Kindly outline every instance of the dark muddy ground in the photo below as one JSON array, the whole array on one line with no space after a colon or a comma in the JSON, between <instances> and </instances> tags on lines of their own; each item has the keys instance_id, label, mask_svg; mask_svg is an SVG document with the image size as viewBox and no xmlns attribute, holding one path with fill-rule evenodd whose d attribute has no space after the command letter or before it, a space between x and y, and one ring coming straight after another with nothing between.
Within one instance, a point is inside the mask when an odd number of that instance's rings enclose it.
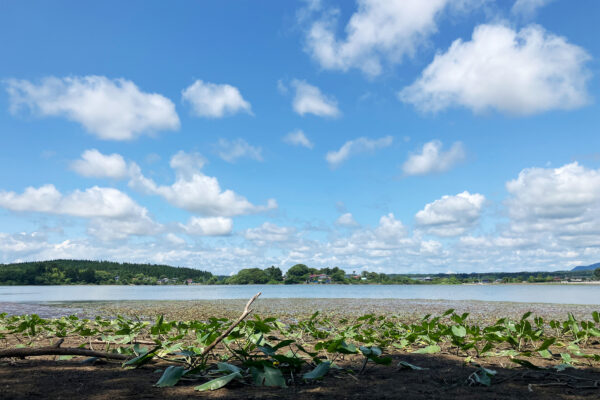
<instances>
[{"instance_id":1,"label":"dark muddy ground","mask_svg":"<svg viewBox=\"0 0 600 400\"><path fill-rule=\"evenodd\" d=\"M75 359L68 361L38 360L33 359L4 361L0 362L0 399L82 399L105 400L130 399L182 399L205 398L244 399L254 398L261 399L285 398L290 399L457 399L600 399L600 370L593 368L570 369L562 373L543 371L532 371L506 365L506 360L486 360L485 366L498 371L490 387L468 386L468 376L477 369L452 356L439 356L404 354L394 356L394 366L400 359L430 369L422 371L416 371L387 366L372 366L361 375L344 373L340 374L331 373L320 382L308 384L299 381L287 388L259 388L234 382L231 386L212 392L197 392L193 389L199 382L184 383L171 388L157 388L153 386L161 375L155 370L162 367L158 363L133 370L123 370L119 363L106 362L92 366L83 366Z\"/></svg>"}]
</instances>

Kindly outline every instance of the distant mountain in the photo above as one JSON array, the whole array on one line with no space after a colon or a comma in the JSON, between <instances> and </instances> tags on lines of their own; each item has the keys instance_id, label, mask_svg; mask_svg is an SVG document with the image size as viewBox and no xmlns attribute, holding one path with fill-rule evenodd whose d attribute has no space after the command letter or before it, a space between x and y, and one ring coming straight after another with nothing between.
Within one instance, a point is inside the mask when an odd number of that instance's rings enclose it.
<instances>
[{"instance_id":1,"label":"distant mountain","mask_svg":"<svg viewBox=\"0 0 600 400\"><path fill-rule=\"evenodd\" d=\"M591 265L585 266L578 266L574 267L571 271L582 271L595 270L596 268L600 268L600 263L596 263Z\"/></svg>"}]
</instances>

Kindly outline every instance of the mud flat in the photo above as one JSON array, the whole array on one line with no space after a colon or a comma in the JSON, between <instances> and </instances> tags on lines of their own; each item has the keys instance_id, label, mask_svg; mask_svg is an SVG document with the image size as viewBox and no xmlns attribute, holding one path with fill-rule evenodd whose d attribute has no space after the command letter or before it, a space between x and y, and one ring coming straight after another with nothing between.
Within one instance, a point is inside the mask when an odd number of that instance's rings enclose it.
<instances>
[{"instance_id":1,"label":"mud flat","mask_svg":"<svg viewBox=\"0 0 600 400\"><path fill-rule=\"evenodd\" d=\"M462 301L430 300L379 299L259 299L254 306L255 312L263 317L272 316L283 320L301 318L312 314L317 311L325 315L352 317L368 314L398 315L410 319L419 318L427 314L439 314L451 308L455 309L458 313L469 312L471 319L483 322L490 322L502 317L511 317L516 318L529 311L546 319L564 318L571 312L579 319L589 319L591 312L600 310L600 306L539 303L489 302L466 300ZM155 301L84 302L78 303L68 303L46 307L56 307L57 315L68 315L74 309L80 314L109 316L122 315L144 319L153 319L159 315L164 315L166 319L188 320L212 317L226 317L231 318L238 315L247 300L236 299L232 300Z\"/></svg>"}]
</instances>

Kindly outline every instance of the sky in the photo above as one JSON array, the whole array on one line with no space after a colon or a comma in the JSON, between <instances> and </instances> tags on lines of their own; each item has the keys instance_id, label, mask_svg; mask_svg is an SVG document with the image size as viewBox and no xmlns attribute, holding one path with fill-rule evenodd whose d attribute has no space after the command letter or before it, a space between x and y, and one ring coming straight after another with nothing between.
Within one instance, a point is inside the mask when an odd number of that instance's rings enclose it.
<instances>
[{"instance_id":1,"label":"sky","mask_svg":"<svg viewBox=\"0 0 600 400\"><path fill-rule=\"evenodd\" d=\"M243 268L277 266L285 270L299 262L316 268L337 266L349 272L420 273L557 270L600 261L600 106L598 21L600 5L596 0L471 0L153 1L53 2L24 0L0 3L0 263L67 258L167 264L197 268L226 276Z\"/></svg>"}]
</instances>

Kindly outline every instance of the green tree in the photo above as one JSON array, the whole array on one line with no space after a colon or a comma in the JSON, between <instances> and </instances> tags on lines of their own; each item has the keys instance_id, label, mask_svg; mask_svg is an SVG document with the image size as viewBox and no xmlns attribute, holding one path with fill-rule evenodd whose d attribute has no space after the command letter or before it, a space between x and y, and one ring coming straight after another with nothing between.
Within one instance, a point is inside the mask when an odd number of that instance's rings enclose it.
<instances>
[{"instance_id":1,"label":"green tree","mask_svg":"<svg viewBox=\"0 0 600 400\"><path fill-rule=\"evenodd\" d=\"M241 270L235 275L228 279L228 283L237 284L263 284L268 282L269 278L266 273L262 270L258 268L248 268Z\"/></svg>"},{"instance_id":2,"label":"green tree","mask_svg":"<svg viewBox=\"0 0 600 400\"><path fill-rule=\"evenodd\" d=\"M596 268L594 271L594 276L597 278L595 279L600 279L600 268Z\"/></svg>"},{"instance_id":3,"label":"green tree","mask_svg":"<svg viewBox=\"0 0 600 400\"><path fill-rule=\"evenodd\" d=\"M287 271L286 275L285 284L294 284L301 283L305 282L308 278L310 274L310 269L306 265L302 264L296 264Z\"/></svg>"},{"instance_id":4,"label":"green tree","mask_svg":"<svg viewBox=\"0 0 600 400\"><path fill-rule=\"evenodd\" d=\"M277 267L273 266L270 267L265 269L264 271L268 277L269 281L275 281L279 282L283 281L283 275L281 269Z\"/></svg>"},{"instance_id":5,"label":"green tree","mask_svg":"<svg viewBox=\"0 0 600 400\"><path fill-rule=\"evenodd\" d=\"M97 279L96 278L96 274L94 270L90 268L86 268L80 275L80 279L85 282L88 283L96 283Z\"/></svg>"},{"instance_id":6,"label":"green tree","mask_svg":"<svg viewBox=\"0 0 600 400\"><path fill-rule=\"evenodd\" d=\"M333 282L340 283L344 283L346 282L345 273L343 270L338 269L331 274L331 279Z\"/></svg>"}]
</instances>

